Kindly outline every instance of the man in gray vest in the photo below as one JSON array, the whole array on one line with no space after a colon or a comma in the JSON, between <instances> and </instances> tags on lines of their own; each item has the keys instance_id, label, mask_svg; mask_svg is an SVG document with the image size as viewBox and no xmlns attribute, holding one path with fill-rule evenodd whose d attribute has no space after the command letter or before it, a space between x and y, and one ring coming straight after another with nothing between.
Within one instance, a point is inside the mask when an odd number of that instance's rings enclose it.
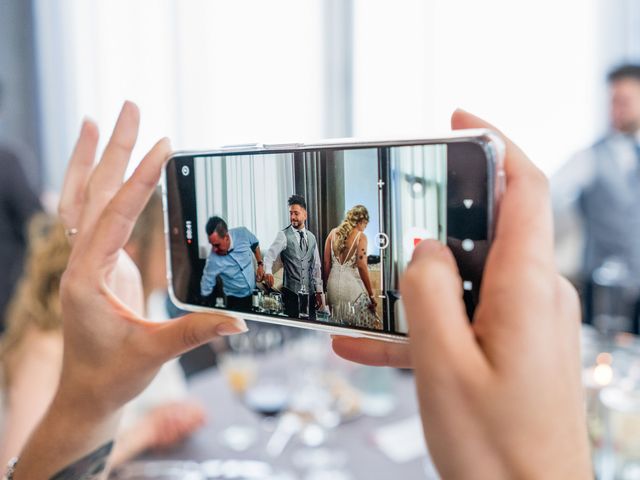
<instances>
[{"instance_id":1,"label":"man in gray vest","mask_svg":"<svg viewBox=\"0 0 640 480\"><path fill-rule=\"evenodd\" d=\"M274 284L273 269L274 263L279 256L282 262L284 270L283 287L282 291L287 315L298 318L300 313L298 307L298 293L302 291L315 292L315 308L321 308L323 287L320 258L316 237L304 227L307 217L307 206L304 197L297 195L292 195L288 200L290 225L279 232L264 257L265 281L272 288Z\"/></svg>"},{"instance_id":2,"label":"man in gray vest","mask_svg":"<svg viewBox=\"0 0 640 480\"><path fill-rule=\"evenodd\" d=\"M578 152L551 180L557 240L561 241L567 237L576 224L582 229L584 245L582 263L578 276L584 286L585 292L586 321L592 321L592 281L594 271L607 262L613 261L624 267L627 287L640 288L640 65L625 65L614 70L609 74L611 130L605 137L586 150ZM637 311L629 319L636 323L633 329L637 329Z\"/></svg>"}]
</instances>

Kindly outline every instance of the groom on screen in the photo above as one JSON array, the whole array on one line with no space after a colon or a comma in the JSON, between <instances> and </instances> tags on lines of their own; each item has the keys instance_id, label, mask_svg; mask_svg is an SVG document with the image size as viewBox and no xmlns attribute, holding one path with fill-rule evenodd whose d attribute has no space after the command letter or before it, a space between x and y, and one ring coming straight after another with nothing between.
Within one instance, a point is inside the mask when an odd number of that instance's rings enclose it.
<instances>
[{"instance_id":1,"label":"groom on screen","mask_svg":"<svg viewBox=\"0 0 640 480\"><path fill-rule=\"evenodd\" d=\"M288 200L290 225L279 232L266 254L264 260L265 273L264 278L266 282L272 288L274 284L273 267L275 261L279 256L283 264L284 272L283 287L282 291L287 315L295 318L299 318L298 297L298 292L304 287L307 292L315 292L315 307L319 309L322 305L322 298L323 286L319 251L315 235L306 229L307 209L305 198L299 195L292 195Z\"/></svg>"}]
</instances>

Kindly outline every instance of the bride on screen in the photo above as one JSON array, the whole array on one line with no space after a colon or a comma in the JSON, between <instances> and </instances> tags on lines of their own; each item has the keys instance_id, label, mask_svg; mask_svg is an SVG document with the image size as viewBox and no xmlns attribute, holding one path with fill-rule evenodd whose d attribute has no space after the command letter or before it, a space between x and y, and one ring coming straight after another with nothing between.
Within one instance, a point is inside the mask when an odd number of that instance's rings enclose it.
<instances>
[{"instance_id":1,"label":"bride on screen","mask_svg":"<svg viewBox=\"0 0 640 480\"><path fill-rule=\"evenodd\" d=\"M327 287L327 301L332 310L332 314L335 319L348 325L365 327L375 329L382 329L382 324L376 313L377 303L372 290L367 263L367 238L364 232L369 220L368 210L363 205L356 205L348 211L342 223L331 231L326 239L324 251L324 265L325 283Z\"/></svg>"}]
</instances>

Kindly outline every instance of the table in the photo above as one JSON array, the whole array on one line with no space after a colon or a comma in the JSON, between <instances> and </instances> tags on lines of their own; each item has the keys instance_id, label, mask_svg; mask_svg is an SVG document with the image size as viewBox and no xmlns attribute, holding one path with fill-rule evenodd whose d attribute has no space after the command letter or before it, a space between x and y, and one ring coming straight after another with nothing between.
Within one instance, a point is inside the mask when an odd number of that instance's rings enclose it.
<instances>
[{"instance_id":1,"label":"table","mask_svg":"<svg viewBox=\"0 0 640 480\"><path fill-rule=\"evenodd\" d=\"M209 420L207 424L182 445L162 454L156 453L144 455L146 460L194 460L200 462L213 459L247 459L265 461L275 467L284 469L305 478L302 470L294 465L292 458L303 446L296 437L289 443L281 455L274 459L267 456L265 446L271 433L264 428L261 417L249 410L235 398L220 371L209 369L194 376L190 381L190 392L197 399L201 401L207 412ZM342 424L331 430L326 442L319 448L346 453L346 463L343 470L351 474L349 478L371 480L397 478L405 480L431 478L438 478L434 475L425 474L425 458L419 458L402 463L393 463L373 442L373 432L380 427L400 421L416 415L417 409L412 373L393 371L392 380L397 403L392 412L383 418L363 416ZM233 451L220 440L223 430L233 424L253 425L258 431L258 441L244 452Z\"/></svg>"}]
</instances>

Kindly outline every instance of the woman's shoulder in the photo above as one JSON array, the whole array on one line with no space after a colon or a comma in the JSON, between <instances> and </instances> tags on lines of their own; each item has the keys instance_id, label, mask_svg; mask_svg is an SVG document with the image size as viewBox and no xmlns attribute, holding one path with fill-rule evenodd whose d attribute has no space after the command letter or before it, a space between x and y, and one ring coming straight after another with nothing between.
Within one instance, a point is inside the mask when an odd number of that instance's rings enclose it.
<instances>
[{"instance_id":1,"label":"woman's shoulder","mask_svg":"<svg viewBox=\"0 0 640 480\"><path fill-rule=\"evenodd\" d=\"M37 362L48 363L62 358L63 350L63 339L61 330L44 331L34 327L29 327L25 332L23 337L20 341L20 343L11 356L13 360L20 362L28 360Z\"/></svg>"},{"instance_id":2,"label":"woman's shoulder","mask_svg":"<svg viewBox=\"0 0 640 480\"><path fill-rule=\"evenodd\" d=\"M61 368L63 353L63 339L61 330L45 331L33 327L29 327L25 332L17 347L8 353L4 360L5 373L9 376L4 381L24 377L33 378L38 375L47 375L53 370L57 371Z\"/></svg>"}]
</instances>

